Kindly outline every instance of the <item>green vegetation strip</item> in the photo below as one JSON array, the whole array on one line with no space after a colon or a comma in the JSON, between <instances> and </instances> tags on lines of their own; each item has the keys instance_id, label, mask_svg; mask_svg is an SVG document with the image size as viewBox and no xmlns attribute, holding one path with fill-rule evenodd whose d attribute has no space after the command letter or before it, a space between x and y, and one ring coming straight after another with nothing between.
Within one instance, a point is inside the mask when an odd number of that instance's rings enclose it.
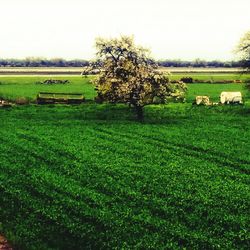
<instances>
[{"instance_id":1,"label":"green vegetation strip","mask_svg":"<svg viewBox=\"0 0 250 250\"><path fill-rule=\"evenodd\" d=\"M20 77L14 76L8 77L0 77L0 97L12 101L17 101L23 98L30 102L35 102L38 92L75 93L83 94L86 99L93 100L96 95L94 88L90 81L93 76L85 78L80 76L59 76L55 77L24 76ZM182 74L175 73L169 76L171 80L178 80L183 77L188 76L197 79L210 81L212 80L215 84L208 84L204 83L200 84L188 84L188 91L186 96L187 102L193 102L196 95L206 95L210 96L211 100L215 102L219 102L219 96L222 91L241 91L244 98L249 97L249 94L242 83L238 83L222 84L224 83L217 84L216 81L227 80L239 80L244 81L250 78L250 75L231 74L233 73L221 74L198 73ZM36 84L36 82L45 80L47 79L52 79L67 80L70 82L66 84L56 84L50 85Z\"/></svg>"}]
</instances>

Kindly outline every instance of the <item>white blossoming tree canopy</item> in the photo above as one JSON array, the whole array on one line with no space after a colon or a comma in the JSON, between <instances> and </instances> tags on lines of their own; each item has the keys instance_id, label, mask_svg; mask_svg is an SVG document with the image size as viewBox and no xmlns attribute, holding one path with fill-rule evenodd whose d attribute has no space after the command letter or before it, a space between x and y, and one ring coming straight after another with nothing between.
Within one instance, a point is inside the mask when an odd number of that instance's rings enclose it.
<instances>
[{"instance_id":1,"label":"white blossoming tree canopy","mask_svg":"<svg viewBox=\"0 0 250 250\"><path fill-rule=\"evenodd\" d=\"M121 36L120 38L106 39L100 38L96 39L96 47L97 51L96 55L96 59L88 68L84 70L83 74L99 70L97 77L93 81L96 87L98 100L103 102L118 103L123 103L131 105L135 108L138 120L144 120L143 107L150 104L156 103L166 103L167 99L171 97L176 99L183 98L187 86L182 82L170 83L169 79L166 74L160 71L157 64L150 56L150 51L140 46L135 45L133 37L125 36Z\"/></svg>"}]
</instances>

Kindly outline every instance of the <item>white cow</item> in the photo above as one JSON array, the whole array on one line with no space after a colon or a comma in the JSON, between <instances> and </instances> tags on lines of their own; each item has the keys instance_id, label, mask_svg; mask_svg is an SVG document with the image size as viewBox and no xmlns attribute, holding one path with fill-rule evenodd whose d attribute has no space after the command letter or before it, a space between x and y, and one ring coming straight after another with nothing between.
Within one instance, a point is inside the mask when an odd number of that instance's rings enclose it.
<instances>
[{"instance_id":1,"label":"white cow","mask_svg":"<svg viewBox=\"0 0 250 250\"><path fill-rule=\"evenodd\" d=\"M220 102L223 104L228 104L233 103L231 104L236 103L240 104L244 103L242 101L242 96L241 92L221 92L220 98Z\"/></svg>"}]
</instances>

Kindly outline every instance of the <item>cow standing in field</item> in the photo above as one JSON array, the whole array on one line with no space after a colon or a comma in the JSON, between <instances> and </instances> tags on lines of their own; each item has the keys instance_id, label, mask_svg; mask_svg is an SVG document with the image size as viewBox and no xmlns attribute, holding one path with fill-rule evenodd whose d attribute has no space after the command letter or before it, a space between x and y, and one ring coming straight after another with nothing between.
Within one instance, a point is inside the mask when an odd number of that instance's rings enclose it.
<instances>
[{"instance_id":1,"label":"cow standing in field","mask_svg":"<svg viewBox=\"0 0 250 250\"><path fill-rule=\"evenodd\" d=\"M242 99L242 95L241 92L221 92L220 99L221 104L241 104L243 103Z\"/></svg>"}]
</instances>

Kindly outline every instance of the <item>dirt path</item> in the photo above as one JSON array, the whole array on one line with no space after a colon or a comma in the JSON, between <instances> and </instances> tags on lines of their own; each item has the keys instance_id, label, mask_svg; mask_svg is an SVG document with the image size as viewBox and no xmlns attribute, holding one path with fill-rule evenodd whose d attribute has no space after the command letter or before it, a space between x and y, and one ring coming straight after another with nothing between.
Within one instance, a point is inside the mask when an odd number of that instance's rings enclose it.
<instances>
[{"instance_id":1,"label":"dirt path","mask_svg":"<svg viewBox=\"0 0 250 250\"><path fill-rule=\"evenodd\" d=\"M13 250L11 246L10 246L5 238L1 235L0 236L0 250Z\"/></svg>"}]
</instances>

